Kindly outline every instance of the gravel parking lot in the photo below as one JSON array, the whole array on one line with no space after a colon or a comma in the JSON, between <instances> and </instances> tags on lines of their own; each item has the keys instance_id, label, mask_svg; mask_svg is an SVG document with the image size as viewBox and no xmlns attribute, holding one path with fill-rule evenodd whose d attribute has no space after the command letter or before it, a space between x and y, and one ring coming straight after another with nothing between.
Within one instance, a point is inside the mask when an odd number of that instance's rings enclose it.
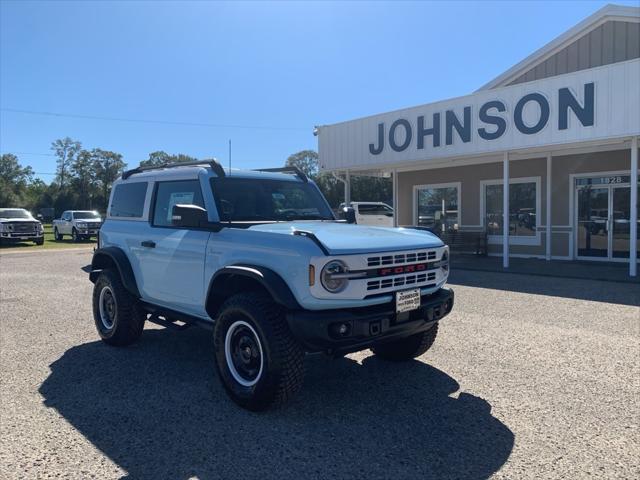
<instances>
[{"instance_id":1,"label":"gravel parking lot","mask_svg":"<svg viewBox=\"0 0 640 480\"><path fill-rule=\"evenodd\" d=\"M175 332L148 325L139 345L118 350L98 342L90 310L91 285L80 267L90 262L90 249L59 252L4 254L0 256L0 478L198 479L223 478L395 478L640 478L640 292L636 285L481 272L453 272L451 283L457 292L455 312L443 322L435 347L418 361L400 365L381 362L365 351L336 361L320 356L308 357L306 384L301 394L284 409L257 415L241 410L227 398L214 372L209 331L197 329Z\"/></svg>"}]
</instances>

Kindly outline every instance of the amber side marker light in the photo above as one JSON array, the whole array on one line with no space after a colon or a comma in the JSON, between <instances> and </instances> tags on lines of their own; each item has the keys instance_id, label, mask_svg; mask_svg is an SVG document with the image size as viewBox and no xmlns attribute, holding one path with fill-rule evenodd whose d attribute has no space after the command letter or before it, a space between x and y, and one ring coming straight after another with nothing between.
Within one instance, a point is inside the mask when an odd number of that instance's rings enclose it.
<instances>
[{"instance_id":1,"label":"amber side marker light","mask_svg":"<svg viewBox=\"0 0 640 480\"><path fill-rule=\"evenodd\" d=\"M315 283L315 268L313 265L309 265L309 286L313 286Z\"/></svg>"}]
</instances>

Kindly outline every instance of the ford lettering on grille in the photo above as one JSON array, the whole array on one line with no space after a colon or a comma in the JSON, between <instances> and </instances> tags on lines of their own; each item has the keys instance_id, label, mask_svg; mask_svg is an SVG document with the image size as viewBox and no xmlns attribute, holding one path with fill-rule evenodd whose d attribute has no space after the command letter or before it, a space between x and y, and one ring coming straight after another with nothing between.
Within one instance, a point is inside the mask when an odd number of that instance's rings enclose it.
<instances>
[{"instance_id":1,"label":"ford lettering on grille","mask_svg":"<svg viewBox=\"0 0 640 480\"><path fill-rule=\"evenodd\" d=\"M385 268L378 269L378 276L398 275L406 273L411 273L415 272L424 271L428 269L428 264L424 263L425 264L416 264Z\"/></svg>"}]
</instances>

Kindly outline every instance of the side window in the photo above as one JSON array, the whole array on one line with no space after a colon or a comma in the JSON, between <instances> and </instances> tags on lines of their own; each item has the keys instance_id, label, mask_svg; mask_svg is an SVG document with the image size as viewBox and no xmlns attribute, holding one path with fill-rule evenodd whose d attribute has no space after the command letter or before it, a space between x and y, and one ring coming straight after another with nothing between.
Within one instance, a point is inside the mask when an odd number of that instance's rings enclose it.
<instances>
[{"instance_id":1,"label":"side window","mask_svg":"<svg viewBox=\"0 0 640 480\"><path fill-rule=\"evenodd\" d=\"M157 186L153 214L153 226L172 227L172 210L174 205L181 204L193 204L204 208L204 204L199 180L187 180L185 181L175 181L159 182Z\"/></svg>"},{"instance_id":2,"label":"side window","mask_svg":"<svg viewBox=\"0 0 640 480\"><path fill-rule=\"evenodd\" d=\"M65 211L62 216L62 220L66 221L70 220L69 216L69 212Z\"/></svg>"},{"instance_id":3,"label":"side window","mask_svg":"<svg viewBox=\"0 0 640 480\"><path fill-rule=\"evenodd\" d=\"M358 211L360 215L384 215L389 213L386 208L382 205L371 204L369 205L364 204L358 206Z\"/></svg>"},{"instance_id":4,"label":"side window","mask_svg":"<svg viewBox=\"0 0 640 480\"><path fill-rule=\"evenodd\" d=\"M148 184L147 182L130 183L118 184L115 188L110 208L110 217L139 218L143 216L144 205Z\"/></svg>"}]
</instances>

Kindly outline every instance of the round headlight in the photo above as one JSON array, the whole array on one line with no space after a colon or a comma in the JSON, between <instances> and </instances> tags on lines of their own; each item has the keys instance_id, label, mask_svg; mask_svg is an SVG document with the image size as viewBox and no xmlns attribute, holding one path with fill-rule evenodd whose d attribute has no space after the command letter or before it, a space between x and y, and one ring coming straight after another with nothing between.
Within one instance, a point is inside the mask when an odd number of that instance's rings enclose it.
<instances>
[{"instance_id":1,"label":"round headlight","mask_svg":"<svg viewBox=\"0 0 640 480\"><path fill-rule=\"evenodd\" d=\"M348 278L340 278L340 274L346 274L348 270L347 266L342 261L334 260L326 264L323 268L321 274L321 283L326 290L332 293L338 293L345 289L348 283Z\"/></svg>"},{"instance_id":2,"label":"round headlight","mask_svg":"<svg viewBox=\"0 0 640 480\"><path fill-rule=\"evenodd\" d=\"M444 270L448 270L449 266L449 257L448 250L445 250L441 258L440 264L442 269Z\"/></svg>"}]
</instances>

